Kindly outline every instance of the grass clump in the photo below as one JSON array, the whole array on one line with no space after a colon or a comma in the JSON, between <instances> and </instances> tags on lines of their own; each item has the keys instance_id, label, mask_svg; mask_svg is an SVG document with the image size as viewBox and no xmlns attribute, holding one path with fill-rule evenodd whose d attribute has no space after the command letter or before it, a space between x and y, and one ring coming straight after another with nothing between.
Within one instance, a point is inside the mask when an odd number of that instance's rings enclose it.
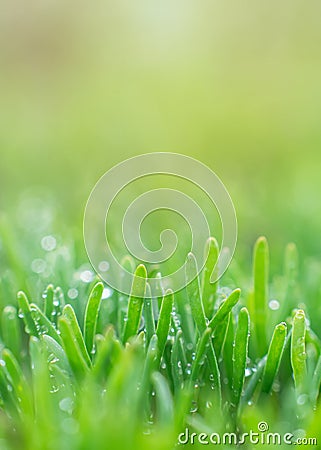
<instances>
[{"instance_id":1,"label":"grass clump","mask_svg":"<svg viewBox=\"0 0 321 450\"><path fill-rule=\"evenodd\" d=\"M312 311L299 302L295 305L298 280L297 252L292 245L286 249L285 274L274 283L270 281L267 240L260 238L254 248L253 289L236 285L230 280L212 284L209 279L218 257L217 244L213 238L206 244L209 254L203 271L198 277L195 257L189 253L186 265L186 288L178 293L160 288L159 298L149 298L148 272L143 265L137 267L130 296L112 292L98 280L93 280L76 301L66 299L65 285L49 284L41 297L20 290L16 300L2 302L1 323L0 397L0 449L58 449L171 449L175 447L178 435L188 427L194 433L223 433L228 430L240 434L252 428L255 432L260 421L267 422L271 430L287 433L302 429L309 435L318 437L318 422L320 418L319 393L321 378L321 346L317 328L313 333L308 318ZM269 298L269 292L277 289L278 301ZM133 263L128 257L124 263L131 268ZM7 283L2 279L2 293Z\"/></svg>"}]
</instances>

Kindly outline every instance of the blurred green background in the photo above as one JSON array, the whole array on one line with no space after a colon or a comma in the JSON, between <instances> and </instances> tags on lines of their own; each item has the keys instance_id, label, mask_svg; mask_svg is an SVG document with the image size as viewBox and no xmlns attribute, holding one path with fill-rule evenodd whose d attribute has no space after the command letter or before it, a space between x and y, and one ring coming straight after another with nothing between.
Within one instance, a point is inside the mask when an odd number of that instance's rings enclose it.
<instances>
[{"instance_id":1,"label":"blurred green background","mask_svg":"<svg viewBox=\"0 0 321 450\"><path fill-rule=\"evenodd\" d=\"M81 231L83 210L90 190L101 175L116 163L128 157L151 151L173 151L193 156L210 166L224 182L234 200L239 221L239 251L248 253L257 235L266 234L276 255L290 241L295 241L303 255L319 255L321 251L320 229L321 225L321 29L320 25L321 3L315 0L308 2L293 0L263 2L171 1L41 1L28 2L17 0L2 2L0 16L0 41L1 63L0 94L1 101L0 148L1 210L12 211L30 190L37 196L50 196L60 211L63 225Z\"/></svg>"}]
</instances>

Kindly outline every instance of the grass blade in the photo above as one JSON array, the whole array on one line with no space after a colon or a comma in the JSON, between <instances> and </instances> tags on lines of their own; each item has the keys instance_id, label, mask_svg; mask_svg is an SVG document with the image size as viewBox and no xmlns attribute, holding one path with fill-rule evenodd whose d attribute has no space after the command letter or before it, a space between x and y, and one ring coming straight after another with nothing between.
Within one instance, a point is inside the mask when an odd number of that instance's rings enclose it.
<instances>
[{"instance_id":1,"label":"grass blade","mask_svg":"<svg viewBox=\"0 0 321 450\"><path fill-rule=\"evenodd\" d=\"M207 240L205 252L207 256L203 270L202 276L201 289L201 296L204 307L205 315L206 317L210 318L213 316L214 308L216 297L217 292L218 282L210 282L216 276L217 272L217 265L219 254L219 247L216 239L211 237Z\"/></svg>"},{"instance_id":2,"label":"grass blade","mask_svg":"<svg viewBox=\"0 0 321 450\"><path fill-rule=\"evenodd\" d=\"M19 291L17 295L18 304L20 309L20 313L23 318L25 324L26 330L27 333L33 336L38 337L39 333L36 325L33 319L28 299L26 295L23 291Z\"/></svg>"},{"instance_id":3,"label":"grass blade","mask_svg":"<svg viewBox=\"0 0 321 450\"><path fill-rule=\"evenodd\" d=\"M262 383L262 392L267 393L271 391L274 380L279 368L284 349L287 332L287 327L284 322L279 324L275 327L271 342L269 347L266 364L265 366Z\"/></svg>"},{"instance_id":4,"label":"grass blade","mask_svg":"<svg viewBox=\"0 0 321 450\"><path fill-rule=\"evenodd\" d=\"M298 310L295 315L293 320L293 324L291 340L291 361L293 373L295 384L296 389L298 393L302 392L303 388L305 384L306 376L306 354L305 343L306 325L305 314L303 310Z\"/></svg>"},{"instance_id":5,"label":"grass blade","mask_svg":"<svg viewBox=\"0 0 321 450\"><path fill-rule=\"evenodd\" d=\"M102 297L104 287L102 282L98 282L93 288L91 292L86 306L84 324L84 339L87 350L90 356L92 354L97 322L99 309Z\"/></svg>"},{"instance_id":6,"label":"grass blade","mask_svg":"<svg viewBox=\"0 0 321 450\"><path fill-rule=\"evenodd\" d=\"M256 241L254 252L254 293L253 297L254 307L254 313L253 322L255 329L256 343L258 354L261 358L265 353L267 349L266 324L267 316L268 292L269 255L268 244L266 238L262 237Z\"/></svg>"},{"instance_id":7,"label":"grass blade","mask_svg":"<svg viewBox=\"0 0 321 450\"><path fill-rule=\"evenodd\" d=\"M249 333L249 316L248 312L246 308L242 308L239 313L237 326L236 331L234 348L233 355L233 375L232 398L232 402L235 408L237 408L239 404L241 397L244 383L245 375L246 363L248 351Z\"/></svg>"},{"instance_id":8,"label":"grass blade","mask_svg":"<svg viewBox=\"0 0 321 450\"><path fill-rule=\"evenodd\" d=\"M146 287L146 283L147 273L146 269L144 265L139 265L135 272L130 296L129 301L127 319L125 325L123 339L123 343L127 342L131 336L134 336L138 331L139 326L141 318L143 304Z\"/></svg>"},{"instance_id":9,"label":"grass blade","mask_svg":"<svg viewBox=\"0 0 321 450\"><path fill-rule=\"evenodd\" d=\"M32 397L31 391L28 383L18 363L13 354L8 349L4 349L2 353L2 357L5 363L5 366L14 391L19 401L19 405L24 415L31 417L33 416Z\"/></svg>"},{"instance_id":10,"label":"grass blade","mask_svg":"<svg viewBox=\"0 0 321 450\"><path fill-rule=\"evenodd\" d=\"M74 333L73 328L68 319L63 316L59 318L59 327L63 343L63 347L68 358L70 365L77 380L82 380L87 374L89 369L87 364L79 347L78 341Z\"/></svg>"},{"instance_id":11,"label":"grass blade","mask_svg":"<svg viewBox=\"0 0 321 450\"><path fill-rule=\"evenodd\" d=\"M152 376L152 380L156 394L156 403L157 419L160 426L170 427L174 420L174 408L172 396L167 382L165 378L158 372L155 372Z\"/></svg>"},{"instance_id":12,"label":"grass blade","mask_svg":"<svg viewBox=\"0 0 321 450\"><path fill-rule=\"evenodd\" d=\"M19 320L17 310L15 307L9 305L5 307L2 313L1 318L1 328L2 338L4 343L7 348L9 348L17 359L20 359L21 345L22 344L21 339L22 338L21 333Z\"/></svg>"},{"instance_id":13,"label":"grass blade","mask_svg":"<svg viewBox=\"0 0 321 450\"><path fill-rule=\"evenodd\" d=\"M75 312L73 308L70 304L66 304L63 310L63 316L67 318L70 325L72 329L73 334L76 340L81 353L89 368L91 366L91 362L81 331Z\"/></svg>"},{"instance_id":14,"label":"grass blade","mask_svg":"<svg viewBox=\"0 0 321 450\"><path fill-rule=\"evenodd\" d=\"M57 341L60 345L62 343L61 338L58 333L51 321L49 320L39 308L36 304L31 303L30 305L30 309L33 320L36 325L38 330L39 330L39 335L42 334L47 334Z\"/></svg>"},{"instance_id":15,"label":"grass blade","mask_svg":"<svg viewBox=\"0 0 321 450\"><path fill-rule=\"evenodd\" d=\"M199 332L202 334L206 328L206 321L205 314L201 297L199 281L197 265L196 260L193 254L189 253L187 258L186 265L186 282L188 283L186 286L186 290L193 317Z\"/></svg>"},{"instance_id":16,"label":"grass blade","mask_svg":"<svg viewBox=\"0 0 321 450\"><path fill-rule=\"evenodd\" d=\"M212 329L214 331L219 324L224 321L224 320L228 315L231 311L234 306L238 303L240 296L240 289L236 289L228 296L220 306L218 310L214 316L210 321L207 326Z\"/></svg>"},{"instance_id":17,"label":"grass blade","mask_svg":"<svg viewBox=\"0 0 321 450\"><path fill-rule=\"evenodd\" d=\"M170 326L172 309L174 301L174 296L172 291L168 290L163 298L157 325L156 334L158 338L158 356L159 362L163 355L165 347L168 337Z\"/></svg>"},{"instance_id":18,"label":"grass blade","mask_svg":"<svg viewBox=\"0 0 321 450\"><path fill-rule=\"evenodd\" d=\"M146 336L146 341L148 347L150 341L152 337L155 333L155 325L153 309L153 300L151 297L151 291L150 286L147 282L146 287L146 297L144 301L143 312L145 324Z\"/></svg>"}]
</instances>

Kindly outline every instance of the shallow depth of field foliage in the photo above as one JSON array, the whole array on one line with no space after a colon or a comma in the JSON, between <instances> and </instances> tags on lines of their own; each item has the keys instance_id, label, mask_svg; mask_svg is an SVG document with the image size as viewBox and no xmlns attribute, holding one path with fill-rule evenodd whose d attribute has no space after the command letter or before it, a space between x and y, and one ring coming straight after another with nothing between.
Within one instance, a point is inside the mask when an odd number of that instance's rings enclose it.
<instances>
[{"instance_id":1,"label":"shallow depth of field foliage","mask_svg":"<svg viewBox=\"0 0 321 450\"><path fill-rule=\"evenodd\" d=\"M208 2L94 1L18 2L5 1L0 16L0 401L0 449L42 450L47 449L173 449L179 433L188 428L193 432L256 431L259 421L267 421L271 431L288 432L321 439L319 387L321 372L320 348L321 298L321 174L321 29L320 24L321 2L296 0L261 2ZM89 192L102 174L125 158L153 151L171 151L189 155L208 165L223 180L235 204L239 226L238 244L232 264L218 284L211 287L207 278L216 257L215 239L209 242L210 256L205 270L196 280L194 257L189 255L186 275L189 287L177 294L160 290L159 298L140 302L112 291L97 279L87 259L82 238L82 216ZM150 273L127 257L122 262L142 278L133 289L147 290ZM153 247L153 233L145 236Z\"/></svg>"},{"instance_id":2,"label":"shallow depth of field foliage","mask_svg":"<svg viewBox=\"0 0 321 450\"><path fill-rule=\"evenodd\" d=\"M128 269L136 272L130 297L114 292L97 279L88 264L79 265L76 247L63 245L53 235L33 237L41 250L25 272L19 257L19 239L14 239L9 227L2 222L1 302L0 417L0 442L3 449L140 449L174 449L179 434L188 429L192 432L216 433L257 431L259 421L267 422L271 432L293 433L293 439L306 436L320 439L319 424L320 419L319 392L321 377L321 344L318 324L320 320L320 290L313 279L298 280L301 264L295 244L287 246L277 274L272 277L269 270L269 250L266 238L259 238L254 246L251 273L246 273L235 261L219 283L209 284L209 276L216 262L218 247L214 238L207 242L208 258L201 275L195 278L196 264L192 253L188 257L186 267L187 287L175 294L159 287L160 297L151 299L136 297L148 292L148 275L144 266L136 267L129 256L122 262ZM14 291L17 286L24 287L15 295ZM232 443L225 448L237 448ZM29 245L29 252L36 250Z\"/></svg>"}]
</instances>

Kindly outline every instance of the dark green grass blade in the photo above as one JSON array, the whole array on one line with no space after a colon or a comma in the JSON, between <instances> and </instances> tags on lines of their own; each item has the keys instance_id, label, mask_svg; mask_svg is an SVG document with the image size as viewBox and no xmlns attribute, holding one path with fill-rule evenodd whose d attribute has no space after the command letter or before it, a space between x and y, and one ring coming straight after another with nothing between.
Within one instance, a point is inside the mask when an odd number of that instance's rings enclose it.
<instances>
[{"instance_id":1,"label":"dark green grass blade","mask_svg":"<svg viewBox=\"0 0 321 450\"><path fill-rule=\"evenodd\" d=\"M209 318L212 318L214 312L214 308L216 297L217 292L218 282L214 282L210 281L216 276L217 272L217 265L219 253L219 247L217 242L215 238L209 238L206 243L205 254L207 256L203 270L202 276L201 289L202 294L201 295L202 301L204 306L205 316Z\"/></svg>"},{"instance_id":2,"label":"dark green grass blade","mask_svg":"<svg viewBox=\"0 0 321 450\"><path fill-rule=\"evenodd\" d=\"M306 379L306 350L305 341L306 327L305 314L303 310L298 310L295 315L293 320L293 324L291 340L291 361L293 373L295 384L296 389L298 393L302 392L305 385Z\"/></svg>"},{"instance_id":3,"label":"dark green grass blade","mask_svg":"<svg viewBox=\"0 0 321 450\"><path fill-rule=\"evenodd\" d=\"M33 319L31 312L30 305L28 299L26 295L23 291L19 291L17 295L18 304L20 309L20 313L22 316L25 324L26 330L27 333L33 336L38 337L39 333L36 325Z\"/></svg>"},{"instance_id":4,"label":"dark green grass blade","mask_svg":"<svg viewBox=\"0 0 321 450\"><path fill-rule=\"evenodd\" d=\"M96 332L96 328L98 316L98 314L104 288L103 283L99 282L93 287L91 292L86 306L84 324L84 337L86 348L90 356L93 350L94 338Z\"/></svg>"},{"instance_id":5,"label":"dark green grass blade","mask_svg":"<svg viewBox=\"0 0 321 450\"><path fill-rule=\"evenodd\" d=\"M238 303L240 296L240 289L236 289L228 296L220 306L218 310L214 316L210 321L207 327L212 328L213 332L217 326L226 318L231 311L234 306Z\"/></svg>"},{"instance_id":6,"label":"dark green grass blade","mask_svg":"<svg viewBox=\"0 0 321 450\"><path fill-rule=\"evenodd\" d=\"M287 332L287 327L284 322L279 324L275 327L271 342L269 347L266 364L265 366L262 383L262 392L267 393L271 391L273 383L278 371L283 353Z\"/></svg>"},{"instance_id":7,"label":"dark green grass blade","mask_svg":"<svg viewBox=\"0 0 321 450\"><path fill-rule=\"evenodd\" d=\"M87 364L79 347L77 339L74 333L73 328L69 321L66 317L60 317L58 322L61 335L63 343L63 347L68 358L70 365L77 380L80 381L87 375L89 369Z\"/></svg>"},{"instance_id":8,"label":"dark green grass blade","mask_svg":"<svg viewBox=\"0 0 321 450\"><path fill-rule=\"evenodd\" d=\"M165 346L167 341L170 328L171 319L171 315L174 301L174 295L172 291L168 290L165 295L162 302L159 316L157 326L156 332L158 339L158 348L159 354L158 359L161 360L164 352Z\"/></svg>"},{"instance_id":9,"label":"dark green grass blade","mask_svg":"<svg viewBox=\"0 0 321 450\"><path fill-rule=\"evenodd\" d=\"M14 355L18 360L20 359L22 339L20 325L17 310L14 306L7 305L3 310L1 317L1 332L3 341L6 347L10 349Z\"/></svg>"},{"instance_id":10,"label":"dark green grass blade","mask_svg":"<svg viewBox=\"0 0 321 450\"><path fill-rule=\"evenodd\" d=\"M253 298L254 306L254 314L253 321L255 330L256 342L258 356L262 357L266 353L267 347L267 338L266 334L267 322L268 287L269 261L269 252L267 240L263 237L261 237L256 242L254 250L254 261L253 265L254 269L254 294Z\"/></svg>"},{"instance_id":11,"label":"dark green grass blade","mask_svg":"<svg viewBox=\"0 0 321 450\"><path fill-rule=\"evenodd\" d=\"M228 324L223 351L223 363L227 378L229 389L230 387L230 393L232 392L233 376L233 363L232 365L233 357L234 334L234 318L231 312L228 316Z\"/></svg>"},{"instance_id":12,"label":"dark green grass blade","mask_svg":"<svg viewBox=\"0 0 321 450\"><path fill-rule=\"evenodd\" d=\"M236 330L235 341L233 356L233 384L232 391L233 395L232 398L233 405L237 408L239 404L241 397L244 383L245 375L246 363L248 351L249 333L249 316L248 312L246 308L242 308L239 313L237 326Z\"/></svg>"},{"instance_id":13,"label":"dark green grass blade","mask_svg":"<svg viewBox=\"0 0 321 450\"><path fill-rule=\"evenodd\" d=\"M74 310L72 306L69 304L65 305L65 306L63 310L63 316L67 318L70 325L72 329L73 334L77 342L77 344L81 353L83 358L89 367L91 365L91 361L89 356L81 330Z\"/></svg>"},{"instance_id":14,"label":"dark green grass blade","mask_svg":"<svg viewBox=\"0 0 321 450\"><path fill-rule=\"evenodd\" d=\"M129 338L133 336L137 333L141 319L144 295L145 295L147 274L145 266L139 265L135 272L131 293L129 300L128 311L127 319L125 325L123 339L123 343L127 342Z\"/></svg>"},{"instance_id":15,"label":"dark green grass blade","mask_svg":"<svg viewBox=\"0 0 321 450\"><path fill-rule=\"evenodd\" d=\"M244 390L244 393L242 397L242 404L245 405L251 403L254 396L254 394L257 388L261 381L265 366L267 358L266 354L258 363L256 366L256 370L252 375L247 385Z\"/></svg>"},{"instance_id":16,"label":"dark green grass blade","mask_svg":"<svg viewBox=\"0 0 321 450\"><path fill-rule=\"evenodd\" d=\"M13 354L8 349L4 349L2 353L2 358L5 363L5 367L9 378L16 396L19 400L19 407L24 415L31 417L33 416L32 397L31 391L28 383L18 363Z\"/></svg>"},{"instance_id":17,"label":"dark green grass blade","mask_svg":"<svg viewBox=\"0 0 321 450\"><path fill-rule=\"evenodd\" d=\"M56 329L52 323L44 314L39 308L36 304L31 303L30 306L31 315L35 324L36 324L37 328L39 331L39 335L44 334L46 334L50 336L54 339L60 344L62 343L61 338Z\"/></svg>"},{"instance_id":18,"label":"dark green grass blade","mask_svg":"<svg viewBox=\"0 0 321 450\"><path fill-rule=\"evenodd\" d=\"M229 324L229 315L227 315L218 325L215 330L214 336L213 339L213 344L217 360L218 359L219 360L223 350L224 344L228 326Z\"/></svg>"}]
</instances>

